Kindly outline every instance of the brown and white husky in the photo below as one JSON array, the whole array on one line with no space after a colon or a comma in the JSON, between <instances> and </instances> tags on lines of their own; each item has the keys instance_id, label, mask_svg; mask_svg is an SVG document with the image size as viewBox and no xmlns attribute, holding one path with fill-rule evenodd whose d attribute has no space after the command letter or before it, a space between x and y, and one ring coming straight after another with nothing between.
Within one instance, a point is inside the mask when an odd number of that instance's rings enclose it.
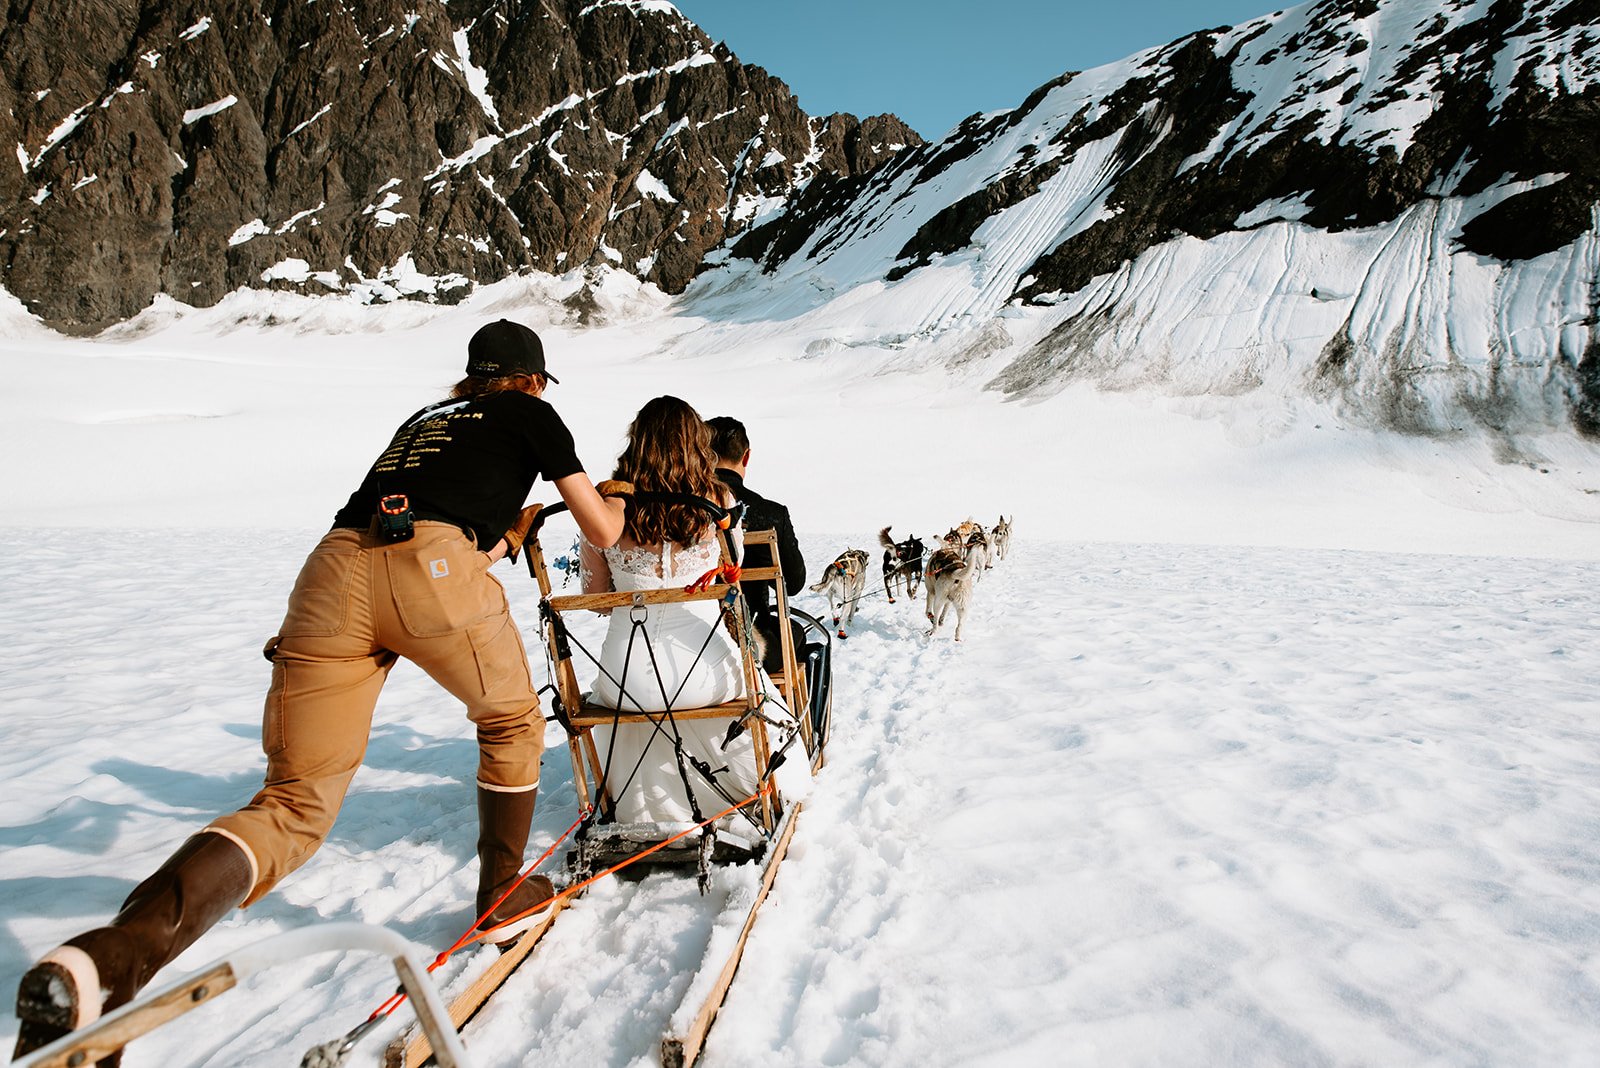
<instances>
[{"instance_id":1,"label":"brown and white husky","mask_svg":"<svg viewBox=\"0 0 1600 1068\"><path fill-rule=\"evenodd\" d=\"M1012 531L1012 520L1002 515L990 533L993 552L999 559L1004 560L1006 556Z\"/></svg>"},{"instance_id":2,"label":"brown and white husky","mask_svg":"<svg viewBox=\"0 0 1600 1068\"><path fill-rule=\"evenodd\" d=\"M865 589L869 560L868 552L858 549L848 549L829 564L818 581L809 587L811 591L825 593L839 639L848 638L844 626L852 622L857 603Z\"/></svg>"},{"instance_id":3,"label":"brown and white husky","mask_svg":"<svg viewBox=\"0 0 1600 1068\"><path fill-rule=\"evenodd\" d=\"M982 527L974 524L973 530L967 535L964 546L967 560L974 565L976 572L993 568L993 555L990 539Z\"/></svg>"},{"instance_id":4,"label":"brown and white husky","mask_svg":"<svg viewBox=\"0 0 1600 1068\"><path fill-rule=\"evenodd\" d=\"M937 549L925 565L924 574L927 589L926 614L931 626L929 636L937 632L950 608L954 606L957 616L955 640L960 641L964 615L970 601L977 564L970 561L965 553L953 547Z\"/></svg>"}]
</instances>

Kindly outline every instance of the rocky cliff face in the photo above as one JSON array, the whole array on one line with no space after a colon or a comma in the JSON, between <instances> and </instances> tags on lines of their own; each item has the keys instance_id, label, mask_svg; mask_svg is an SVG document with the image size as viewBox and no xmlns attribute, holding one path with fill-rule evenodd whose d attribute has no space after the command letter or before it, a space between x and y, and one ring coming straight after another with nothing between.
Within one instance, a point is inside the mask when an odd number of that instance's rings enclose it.
<instances>
[{"instance_id":1,"label":"rocky cliff face","mask_svg":"<svg viewBox=\"0 0 1600 1068\"><path fill-rule=\"evenodd\" d=\"M1073 377L1178 383L1184 391L1241 390L1278 378L1287 388L1345 395L1387 423L1417 430L1565 411L1582 431L1600 436L1600 0L1318 0L1229 29L1211 31L1043 86L1013 112L970 118L943 141L905 153L874 174L812 183L789 210L743 236L733 250L794 292L832 293L870 278L921 293L936 318L901 323L901 333L936 333L1012 310L1059 309L1046 336L1012 348L990 385L1019 395L1057 389Z\"/></svg>"},{"instance_id":2,"label":"rocky cliff face","mask_svg":"<svg viewBox=\"0 0 1600 1068\"><path fill-rule=\"evenodd\" d=\"M0 140L16 146L16 163L0 167L0 284L60 330L91 332L138 312L158 293L206 306L241 285L289 287L312 293L343 291L374 299L457 300L477 284L531 268L555 273L603 260L676 293L695 275L706 252L745 229L817 175L860 176L921 138L894 117L806 116L782 81L739 61L662 0L407 0L303 0L136 2L129 0L8 0L0 18Z\"/></svg>"}]
</instances>

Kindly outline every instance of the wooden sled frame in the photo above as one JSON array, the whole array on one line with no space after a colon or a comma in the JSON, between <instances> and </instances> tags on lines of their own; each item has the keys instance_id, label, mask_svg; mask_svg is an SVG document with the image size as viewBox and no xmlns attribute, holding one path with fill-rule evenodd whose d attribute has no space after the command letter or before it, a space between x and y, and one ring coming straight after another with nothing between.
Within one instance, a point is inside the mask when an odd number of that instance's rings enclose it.
<instances>
[{"instance_id":1,"label":"wooden sled frame","mask_svg":"<svg viewBox=\"0 0 1600 1068\"><path fill-rule=\"evenodd\" d=\"M603 768L590 732L597 725L658 722L663 714L619 714L613 709L584 705L558 614L565 611L727 598L731 587L721 583L700 594L673 590L554 597L538 534L545 518L564 509L559 506L540 513L525 543L529 567L540 589L542 611L549 613L544 630L564 726L569 730L569 749L580 810L601 800ZM784 807L763 796L762 826L770 831L770 843L762 857L757 893L745 913L732 949L721 962L708 960L689 986L685 999L670 1018L660 1051L663 1065L673 1068L694 1064L732 982L759 910L775 881L778 867L786 855L803 804L797 801ZM746 545L763 544L772 550L773 567L743 570L739 582L772 582L775 588L783 671L772 679L797 716L813 774L821 767L823 737L813 737L806 678L797 661L788 621L789 611L773 532L746 533ZM536 927L523 934L508 951L451 997L448 1017L458 1030L471 1020L537 946L569 899L561 898ZM748 611L741 596L734 597L741 625L737 629L746 678L746 698L709 708L676 710L671 715L682 718L727 718L760 708L759 664L748 638ZM434 1046L415 1024L389 1044L384 1055L384 1068L417 1068L431 1062ZM761 775L764 780L771 757L763 718L754 714L749 720ZM729 560L729 541L719 538L724 564Z\"/></svg>"},{"instance_id":2,"label":"wooden sled frame","mask_svg":"<svg viewBox=\"0 0 1600 1068\"><path fill-rule=\"evenodd\" d=\"M564 505L540 511L525 543L529 566L542 597L542 610L555 617L544 628L557 694L565 714L574 785L580 810L607 811L614 799L608 796L604 764L592 734L594 728L628 724L662 725L671 720L745 718L755 754L757 782L768 781L773 756L766 722L762 715L761 664L750 638L751 622L742 587L747 582L771 583L775 592L782 671L772 679L799 725L801 739L813 773L820 767L821 751L807 709L809 695L804 672L800 669L790 630L788 604L773 531L746 533L746 545L765 545L771 552L773 566L743 570L736 587L717 581L701 592L676 589L555 596L538 535L545 518L564 509ZM744 697L714 706L659 712L626 712L585 701L559 619L563 612L611 610L653 605L731 599L738 624L736 629L745 683ZM782 813L781 799L765 793L759 801L759 824L769 840L774 836ZM720 532L718 540L723 565L733 563L729 538ZM710 502L693 498L719 521L725 512Z\"/></svg>"},{"instance_id":3,"label":"wooden sled frame","mask_svg":"<svg viewBox=\"0 0 1600 1068\"><path fill-rule=\"evenodd\" d=\"M779 865L785 857L803 804L797 801L786 806L763 805L763 818L770 818L771 839L761 863L757 892L744 914L733 947L721 961L708 960L690 984L684 1000L670 1018L660 1049L663 1066L674 1068L695 1063L735 975L757 915L775 881ZM555 622L548 619L545 634L555 675L553 682L564 711L574 772L574 784L580 807L599 801L603 769L590 735L594 726L654 722L660 714L617 715L614 709L588 707L583 704L570 654ZM743 570L740 582L771 582L775 587L783 670L773 681L797 715L813 774L822 766L824 737L813 737L806 677L798 664L788 623L789 609L773 531L746 533L746 545L763 544L772 550L773 567ZM447 1009L457 1030L469 1022L537 946L568 899L561 898L539 925L522 935L507 952L453 996ZM599 607L632 607L635 594L598 594L555 598L537 534L544 518L558 509L542 513L525 543L529 566L550 613ZM746 699L708 708L673 711L676 717L714 719L743 714L761 701L757 687L759 665L741 624L739 638L746 675ZM384 1068L419 1068L432 1060L433 1043L414 1025L386 1047ZM671 603L727 597L730 587L716 584L705 594L687 594L679 590L649 591L641 603ZM770 758L763 719L752 715L749 728L760 735L757 751L763 778ZM735 600L742 624L749 616L741 597ZM725 563L729 549L725 538L721 544ZM590 773L596 785L593 798L588 785Z\"/></svg>"}]
</instances>

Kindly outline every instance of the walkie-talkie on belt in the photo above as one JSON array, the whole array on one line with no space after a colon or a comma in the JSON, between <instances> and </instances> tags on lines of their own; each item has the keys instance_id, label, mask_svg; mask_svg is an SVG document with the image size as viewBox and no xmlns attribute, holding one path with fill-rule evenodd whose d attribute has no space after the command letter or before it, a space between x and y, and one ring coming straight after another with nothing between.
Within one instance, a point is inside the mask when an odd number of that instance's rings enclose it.
<instances>
[{"instance_id":1,"label":"walkie-talkie on belt","mask_svg":"<svg viewBox=\"0 0 1600 1068\"><path fill-rule=\"evenodd\" d=\"M377 514L380 538L387 543L397 543L412 539L414 532L414 517L407 494L390 494L379 498Z\"/></svg>"}]
</instances>

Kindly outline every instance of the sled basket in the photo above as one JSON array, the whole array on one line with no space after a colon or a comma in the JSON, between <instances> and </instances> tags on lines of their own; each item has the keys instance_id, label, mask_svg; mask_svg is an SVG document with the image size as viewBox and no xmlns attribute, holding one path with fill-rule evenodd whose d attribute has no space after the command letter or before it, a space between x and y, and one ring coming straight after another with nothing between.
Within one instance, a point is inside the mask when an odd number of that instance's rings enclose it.
<instances>
[{"instance_id":1,"label":"sled basket","mask_svg":"<svg viewBox=\"0 0 1600 1068\"><path fill-rule=\"evenodd\" d=\"M580 878L651 850L634 868L699 868L703 886L710 866L758 859L765 854L788 804L772 775L786 760L806 760L813 774L821 765L826 716L807 709L811 693L806 672L797 659L789 625L790 616L772 531L748 532L745 544L773 547L773 567L726 570L703 588L682 588L554 596L538 535L546 518L565 509L559 505L539 511L528 537L528 565L541 591L541 616L560 722L567 731L573 781L580 810L591 813L567 858L569 870ZM574 659L598 666L598 658L570 634L564 616L579 611L628 610L701 601L718 602L737 643L744 693L720 704L653 711L625 710L597 703L581 689ZM634 788L626 768L612 767L605 745L595 734L631 730L650 732L646 746L658 736L675 745L687 802L696 814L721 811L735 802L706 765L684 757L679 725L697 723L721 736L748 733L750 768L744 769L760 787L735 813L667 846L656 848L694 826L675 819L657 822L619 821L615 815L621 792ZM763 674L744 586L754 582L772 583L783 670L770 677ZM643 502L687 503L703 509L721 531L718 540L723 568L736 564L725 526L729 512L709 501L688 495L623 493Z\"/></svg>"}]
</instances>

